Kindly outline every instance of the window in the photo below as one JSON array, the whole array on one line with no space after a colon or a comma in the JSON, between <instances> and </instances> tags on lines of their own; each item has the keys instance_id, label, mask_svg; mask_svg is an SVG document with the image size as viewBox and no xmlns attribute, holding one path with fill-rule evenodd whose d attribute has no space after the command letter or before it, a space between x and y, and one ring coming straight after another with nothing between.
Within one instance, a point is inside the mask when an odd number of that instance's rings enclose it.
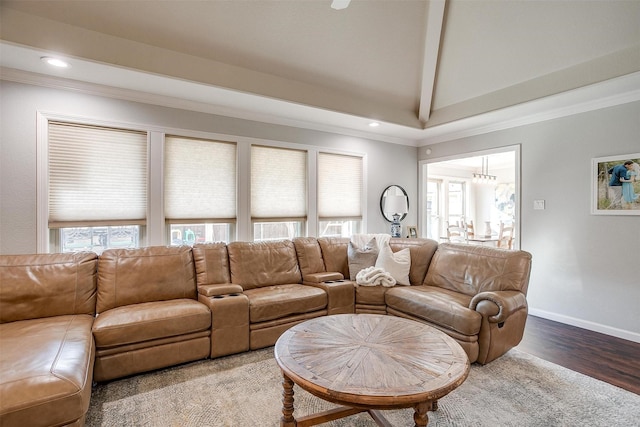
<instances>
[{"instance_id":1,"label":"window","mask_svg":"<svg viewBox=\"0 0 640 427\"><path fill-rule=\"evenodd\" d=\"M440 205L442 180L436 179L430 179L427 181L426 204L427 232L427 238L439 240L441 235L441 226L440 222L441 214L441 209Z\"/></svg>"},{"instance_id":2,"label":"window","mask_svg":"<svg viewBox=\"0 0 640 427\"><path fill-rule=\"evenodd\" d=\"M450 225L453 225L462 223L464 219L466 210L465 183L460 181L450 181L448 185L448 221Z\"/></svg>"},{"instance_id":3,"label":"window","mask_svg":"<svg viewBox=\"0 0 640 427\"><path fill-rule=\"evenodd\" d=\"M307 151L282 148L259 146L253 145L251 149L251 214L254 241L282 239L291 239L302 235L307 213Z\"/></svg>"},{"instance_id":4,"label":"window","mask_svg":"<svg viewBox=\"0 0 640 427\"><path fill-rule=\"evenodd\" d=\"M502 222L506 224L513 224L515 220L516 204L515 206L516 196L516 191L515 182L500 182L495 187L495 192L494 205L491 211L491 222L498 225Z\"/></svg>"},{"instance_id":5,"label":"window","mask_svg":"<svg viewBox=\"0 0 640 427\"><path fill-rule=\"evenodd\" d=\"M100 252L105 249L110 248L138 248L140 239L138 226L109 226L99 227L73 227L59 229L63 252L89 251Z\"/></svg>"},{"instance_id":6,"label":"window","mask_svg":"<svg viewBox=\"0 0 640 427\"><path fill-rule=\"evenodd\" d=\"M177 135L178 131L167 132L141 124L133 126L103 121L90 122L85 118L70 119L66 116L38 113L37 252L62 252L89 250L99 253L108 248L131 248L149 245L178 245L220 241L292 239L304 235L347 237L361 232L365 222L365 157L361 154L327 152L320 148L285 143L268 145L240 137L235 142L220 134Z\"/></svg>"},{"instance_id":7,"label":"window","mask_svg":"<svg viewBox=\"0 0 640 427\"><path fill-rule=\"evenodd\" d=\"M170 233L170 245L193 245L197 243L225 242L227 243L231 241L232 233L231 234L232 224L228 223L220 223L203 222L199 223L192 223L186 224L170 223L169 227Z\"/></svg>"},{"instance_id":8,"label":"window","mask_svg":"<svg viewBox=\"0 0 640 427\"><path fill-rule=\"evenodd\" d=\"M319 237L347 237L360 232L362 220L363 165L362 157L326 153L320 152L318 156L318 203Z\"/></svg>"},{"instance_id":9,"label":"window","mask_svg":"<svg viewBox=\"0 0 640 427\"><path fill-rule=\"evenodd\" d=\"M165 219L168 225L170 237L170 244L175 245L221 241L230 242L236 222L236 143L196 139L168 135L165 140L164 191Z\"/></svg>"},{"instance_id":10,"label":"window","mask_svg":"<svg viewBox=\"0 0 640 427\"><path fill-rule=\"evenodd\" d=\"M138 247L146 222L147 200L147 136L144 132L50 121L48 127L48 225L52 250L66 252L89 250L99 253L110 247Z\"/></svg>"}]
</instances>

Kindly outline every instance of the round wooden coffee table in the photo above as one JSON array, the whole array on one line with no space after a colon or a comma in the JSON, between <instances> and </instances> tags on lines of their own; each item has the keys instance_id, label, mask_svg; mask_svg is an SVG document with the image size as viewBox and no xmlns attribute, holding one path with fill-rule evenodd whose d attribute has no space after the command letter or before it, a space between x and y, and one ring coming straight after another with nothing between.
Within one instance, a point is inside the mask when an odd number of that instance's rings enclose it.
<instances>
[{"instance_id":1,"label":"round wooden coffee table","mask_svg":"<svg viewBox=\"0 0 640 427\"><path fill-rule=\"evenodd\" d=\"M311 426L367 411L380 427L390 425L378 410L384 410L413 407L415 426L424 427L428 422L427 410L437 410L437 401L460 385L467 377L470 367L467 355L457 342L438 330L422 323L393 316L369 314L342 314L316 318L301 323L287 330L275 344L275 358L283 373L283 403L281 427ZM344 406L298 419L294 419L294 383L317 397Z\"/></svg>"}]
</instances>

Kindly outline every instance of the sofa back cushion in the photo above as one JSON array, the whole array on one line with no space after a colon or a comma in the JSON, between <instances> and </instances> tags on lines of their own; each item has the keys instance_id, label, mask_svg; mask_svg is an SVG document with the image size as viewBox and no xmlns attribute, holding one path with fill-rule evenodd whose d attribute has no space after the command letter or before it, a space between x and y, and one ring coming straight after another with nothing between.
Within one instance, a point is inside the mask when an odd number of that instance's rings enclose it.
<instances>
[{"instance_id":1,"label":"sofa back cushion","mask_svg":"<svg viewBox=\"0 0 640 427\"><path fill-rule=\"evenodd\" d=\"M274 285L301 283L302 279L293 242L289 240L281 240L277 241L257 242L232 242L227 245L232 283L241 285L245 290Z\"/></svg>"},{"instance_id":2,"label":"sofa back cushion","mask_svg":"<svg viewBox=\"0 0 640 427\"><path fill-rule=\"evenodd\" d=\"M165 247L165 245L135 249L112 249L104 251L99 257L98 270L98 285L97 312L100 313L116 307L147 302L186 298L196 299L196 286L191 246Z\"/></svg>"},{"instance_id":3,"label":"sofa back cushion","mask_svg":"<svg viewBox=\"0 0 640 427\"><path fill-rule=\"evenodd\" d=\"M196 281L198 286L205 285L230 283L230 277L227 245L223 242L217 242L219 243L197 244L193 246L193 253L196 275Z\"/></svg>"},{"instance_id":4,"label":"sofa back cushion","mask_svg":"<svg viewBox=\"0 0 640 427\"><path fill-rule=\"evenodd\" d=\"M425 275L438 244L436 241L429 239L422 239L390 238L389 244L393 252L397 252L405 248L409 248L411 255L411 264L409 276L410 283L413 285L419 285L423 283ZM346 277L350 277L348 258L348 249L350 238L318 238L318 243L322 251L322 256L324 263L326 272L340 272Z\"/></svg>"},{"instance_id":5,"label":"sofa back cushion","mask_svg":"<svg viewBox=\"0 0 640 427\"><path fill-rule=\"evenodd\" d=\"M472 296L484 291L521 291L526 295L529 280L531 265L531 254L525 251L515 250L508 250L464 244L443 243L438 246L431 262L424 281L425 285L435 286Z\"/></svg>"},{"instance_id":6,"label":"sofa back cushion","mask_svg":"<svg viewBox=\"0 0 640 427\"><path fill-rule=\"evenodd\" d=\"M319 243L315 237L300 237L293 239L293 241L295 247L299 265L303 277L310 274L326 272L322 256L322 252Z\"/></svg>"},{"instance_id":7,"label":"sofa back cushion","mask_svg":"<svg viewBox=\"0 0 640 427\"><path fill-rule=\"evenodd\" d=\"M326 272L337 272L342 273L344 277L348 278L350 275L348 260L348 248L350 240L349 238L318 238L318 242L321 248Z\"/></svg>"},{"instance_id":8,"label":"sofa back cushion","mask_svg":"<svg viewBox=\"0 0 640 427\"><path fill-rule=\"evenodd\" d=\"M90 252L79 252L81 253L22 255L8 255L0 256L0 323L37 318L65 315L83 314L94 315L96 308L96 280L97 254Z\"/></svg>"},{"instance_id":9,"label":"sofa back cushion","mask_svg":"<svg viewBox=\"0 0 640 427\"><path fill-rule=\"evenodd\" d=\"M397 238L390 238L389 245L394 253L404 249L409 248L411 261L409 276L409 281L411 285L422 285L428 268L431 262L433 256L439 244L435 240L420 238L415 239Z\"/></svg>"}]
</instances>

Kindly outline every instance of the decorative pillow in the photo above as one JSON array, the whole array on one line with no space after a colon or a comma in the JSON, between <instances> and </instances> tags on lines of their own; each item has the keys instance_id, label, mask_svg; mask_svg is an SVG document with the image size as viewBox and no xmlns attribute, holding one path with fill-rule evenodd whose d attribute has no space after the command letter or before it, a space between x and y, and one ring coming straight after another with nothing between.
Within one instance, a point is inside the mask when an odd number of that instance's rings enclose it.
<instances>
[{"instance_id":1,"label":"decorative pillow","mask_svg":"<svg viewBox=\"0 0 640 427\"><path fill-rule=\"evenodd\" d=\"M410 249L406 248L394 253L388 244L383 246L380 250L375 266L381 268L390 273L398 285L410 285L409 276L411 262L410 253Z\"/></svg>"},{"instance_id":2,"label":"decorative pillow","mask_svg":"<svg viewBox=\"0 0 640 427\"><path fill-rule=\"evenodd\" d=\"M367 244L359 248L354 243L350 241L348 247L348 260L350 280L354 281L356 280L356 276L362 269L374 266L375 265L379 250L375 238L372 238Z\"/></svg>"}]
</instances>

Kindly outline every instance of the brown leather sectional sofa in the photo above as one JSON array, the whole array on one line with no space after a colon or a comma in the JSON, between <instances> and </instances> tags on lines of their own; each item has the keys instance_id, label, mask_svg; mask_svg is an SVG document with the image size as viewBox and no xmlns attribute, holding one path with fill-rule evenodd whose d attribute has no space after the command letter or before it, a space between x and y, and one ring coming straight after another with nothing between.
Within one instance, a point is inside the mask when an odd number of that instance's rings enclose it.
<instances>
[{"instance_id":1,"label":"brown leather sectional sofa","mask_svg":"<svg viewBox=\"0 0 640 427\"><path fill-rule=\"evenodd\" d=\"M104 381L199 359L222 356L273 345L282 332L297 323L314 317L343 313L375 313L395 315L430 324L456 339L468 354L470 362L489 363L520 342L527 314L526 296L532 256L524 251L507 251L486 247L438 243L427 239L390 239L393 252L409 247L411 257L410 286L356 286L349 278L347 250L349 239L331 238L297 238L292 241L215 243L185 247L151 247L132 250L108 250L98 257L92 253L0 256L0 426L40 426L83 425L90 398L92 381Z\"/></svg>"}]
</instances>

